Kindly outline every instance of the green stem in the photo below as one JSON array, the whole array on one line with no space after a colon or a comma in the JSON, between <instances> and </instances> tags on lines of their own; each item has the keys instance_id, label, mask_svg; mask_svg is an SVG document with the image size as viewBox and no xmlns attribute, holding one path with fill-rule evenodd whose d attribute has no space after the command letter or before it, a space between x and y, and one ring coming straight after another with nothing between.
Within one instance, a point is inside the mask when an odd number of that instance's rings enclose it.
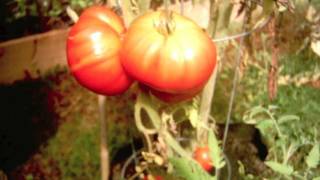
<instances>
[{"instance_id":1,"label":"green stem","mask_svg":"<svg viewBox=\"0 0 320 180\"><path fill-rule=\"evenodd\" d=\"M157 133L157 130L155 129L150 129L145 127L142 122L141 115L142 106L139 103L135 105L135 110L134 114L136 126L137 126L138 130L147 134L153 134Z\"/></svg>"},{"instance_id":2,"label":"green stem","mask_svg":"<svg viewBox=\"0 0 320 180\"><path fill-rule=\"evenodd\" d=\"M274 125L276 128L278 134L281 139L283 136L282 132L281 132L276 120L272 114L268 111L265 111L269 116L272 120L274 124Z\"/></svg>"},{"instance_id":3,"label":"green stem","mask_svg":"<svg viewBox=\"0 0 320 180\"><path fill-rule=\"evenodd\" d=\"M191 159L191 158L190 154L185 151L180 145L172 136L169 132L165 131L160 134L162 137L163 135L163 137L169 146L178 154L182 157L189 159Z\"/></svg>"},{"instance_id":4,"label":"green stem","mask_svg":"<svg viewBox=\"0 0 320 180\"><path fill-rule=\"evenodd\" d=\"M308 175L310 170L309 166L306 171L304 173L303 177L304 179L308 179Z\"/></svg>"},{"instance_id":5,"label":"green stem","mask_svg":"<svg viewBox=\"0 0 320 180\"><path fill-rule=\"evenodd\" d=\"M293 173L293 176L299 179L304 180L306 179L301 175L297 173Z\"/></svg>"},{"instance_id":6,"label":"green stem","mask_svg":"<svg viewBox=\"0 0 320 180\"><path fill-rule=\"evenodd\" d=\"M207 29L212 38L215 37L217 27L219 16L219 10L218 5L219 7L219 3L218 1L220 0L210 0L210 11L209 20L209 24Z\"/></svg>"},{"instance_id":7,"label":"green stem","mask_svg":"<svg viewBox=\"0 0 320 180\"><path fill-rule=\"evenodd\" d=\"M150 118L152 124L157 132L166 142L173 150L181 156L183 157L190 158L190 156L180 145L172 136L167 130L166 128L162 128L161 123L162 122L161 118L159 114L156 110L157 109L156 107L145 94L141 93L138 96L138 98L135 111L136 111L135 114L143 109L144 109ZM139 119L141 117L134 117Z\"/></svg>"},{"instance_id":8,"label":"green stem","mask_svg":"<svg viewBox=\"0 0 320 180\"><path fill-rule=\"evenodd\" d=\"M288 148L283 161L283 164L287 164L290 158L295 151L295 148L293 144L290 144L289 148Z\"/></svg>"}]
</instances>

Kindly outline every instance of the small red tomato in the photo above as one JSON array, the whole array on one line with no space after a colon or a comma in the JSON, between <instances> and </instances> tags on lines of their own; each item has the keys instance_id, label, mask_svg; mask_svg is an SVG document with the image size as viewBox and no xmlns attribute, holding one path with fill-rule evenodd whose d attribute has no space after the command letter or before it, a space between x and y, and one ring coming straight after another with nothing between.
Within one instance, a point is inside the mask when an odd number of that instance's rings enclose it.
<instances>
[{"instance_id":1,"label":"small red tomato","mask_svg":"<svg viewBox=\"0 0 320 180\"><path fill-rule=\"evenodd\" d=\"M163 180L162 176L156 175L158 176L144 175L144 180ZM148 177L151 176L150 178Z\"/></svg>"},{"instance_id":2,"label":"small red tomato","mask_svg":"<svg viewBox=\"0 0 320 180\"><path fill-rule=\"evenodd\" d=\"M155 90L171 94L192 94L193 92L200 91L206 83L215 68L216 62L216 49L215 45L207 34L195 23L191 20L176 13L172 13L169 21L165 16L163 11L147 13L139 17L132 22L124 38L123 45L121 52L121 61L127 73L140 82L150 87Z\"/></svg>"},{"instance_id":3,"label":"small red tomato","mask_svg":"<svg viewBox=\"0 0 320 180\"><path fill-rule=\"evenodd\" d=\"M213 164L209 154L210 154L208 145L203 147L197 147L194 153L194 158L203 168L204 169L207 171L211 171L213 167Z\"/></svg>"},{"instance_id":4,"label":"small red tomato","mask_svg":"<svg viewBox=\"0 0 320 180\"><path fill-rule=\"evenodd\" d=\"M125 32L125 27L123 19L121 18L115 13L107 7L105 6L92 6L88 8L81 14L80 19L86 19L84 18L94 19L98 19L104 22L113 28L117 33L122 34Z\"/></svg>"},{"instance_id":5,"label":"small red tomato","mask_svg":"<svg viewBox=\"0 0 320 180\"><path fill-rule=\"evenodd\" d=\"M83 86L99 94L112 95L120 94L128 89L132 82L125 72L120 62L119 53L122 44L119 33L110 26L104 21L92 15L93 12L86 14L86 10L83 17L82 15L79 20L70 30L67 40L67 57L70 70L78 82ZM89 12L93 10L89 8ZM99 10L97 13L101 13Z\"/></svg>"}]
</instances>

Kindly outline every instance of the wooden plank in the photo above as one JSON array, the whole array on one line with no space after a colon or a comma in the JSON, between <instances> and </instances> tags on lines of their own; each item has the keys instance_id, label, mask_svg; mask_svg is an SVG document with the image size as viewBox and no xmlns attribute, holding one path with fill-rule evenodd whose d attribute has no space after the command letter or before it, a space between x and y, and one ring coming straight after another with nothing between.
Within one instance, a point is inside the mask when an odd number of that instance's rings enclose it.
<instances>
[{"instance_id":1,"label":"wooden plank","mask_svg":"<svg viewBox=\"0 0 320 180\"><path fill-rule=\"evenodd\" d=\"M24 78L26 73L24 72L28 72L32 77L36 77L46 72L50 69L56 67L57 65L64 66L67 64L66 55L66 40L68 32L68 29L61 30L55 30L45 33L30 36L8 41L6 42L0 43L0 84L8 84L13 82Z\"/></svg>"}]
</instances>

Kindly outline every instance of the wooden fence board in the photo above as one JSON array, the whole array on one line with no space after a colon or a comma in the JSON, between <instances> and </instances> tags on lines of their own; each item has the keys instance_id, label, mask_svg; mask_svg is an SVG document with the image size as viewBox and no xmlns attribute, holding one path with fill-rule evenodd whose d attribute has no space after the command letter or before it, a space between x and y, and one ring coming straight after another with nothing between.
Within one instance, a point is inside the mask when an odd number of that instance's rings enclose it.
<instances>
[{"instance_id":1,"label":"wooden fence board","mask_svg":"<svg viewBox=\"0 0 320 180\"><path fill-rule=\"evenodd\" d=\"M64 29L62 30L55 30L45 33L21 38L1 43L0 44L0 84L6 84L13 83L14 81L23 79L25 77L26 71L33 77L36 77L44 73L50 69L56 67L57 65L64 66L67 64L66 55L66 40L68 32L68 29Z\"/></svg>"}]
</instances>

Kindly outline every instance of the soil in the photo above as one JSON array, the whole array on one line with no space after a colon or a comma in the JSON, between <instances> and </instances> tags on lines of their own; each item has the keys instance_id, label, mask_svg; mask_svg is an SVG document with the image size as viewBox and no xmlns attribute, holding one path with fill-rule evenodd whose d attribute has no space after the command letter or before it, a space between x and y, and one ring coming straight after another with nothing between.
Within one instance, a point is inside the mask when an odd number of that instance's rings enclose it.
<instances>
[{"instance_id":1,"label":"soil","mask_svg":"<svg viewBox=\"0 0 320 180\"><path fill-rule=\"evenodd\" d=\"M260 133L254 126L245 124L230 124L229 130L227 139L225 152L227 157L230 162L232 170L232 177L236 180L238 176L238 170L239 166L238 161L240 161L244 165L246 173L252 174L258 176L262 174L267 173L268 169L264 162L268 154L268 150L267 146L263 142ZM222 139L224 129L224 125L220 125L218 128L220 138ZM223 170L223 175L226 177L228 171L225 167Z\"/></svg>"}]
</instances>

